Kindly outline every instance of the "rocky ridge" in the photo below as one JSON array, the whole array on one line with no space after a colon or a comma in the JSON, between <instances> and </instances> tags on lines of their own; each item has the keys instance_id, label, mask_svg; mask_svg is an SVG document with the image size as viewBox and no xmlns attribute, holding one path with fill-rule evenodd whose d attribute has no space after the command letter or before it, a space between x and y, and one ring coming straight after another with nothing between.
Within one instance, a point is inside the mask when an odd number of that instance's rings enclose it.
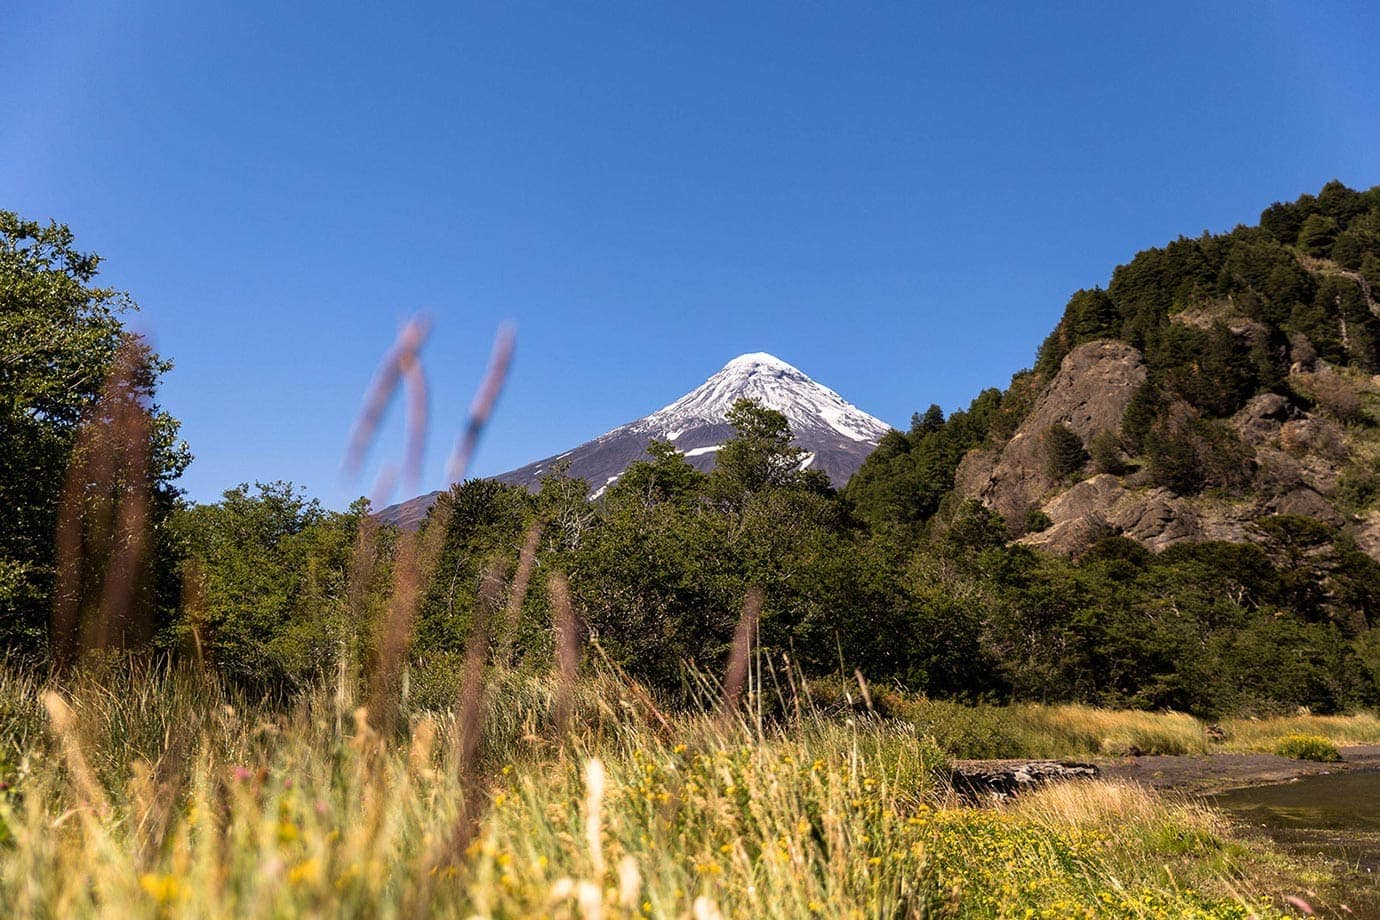
<instances>
[{"instance_id":1,"label":"rocky ridge","mask_svg":"<svg viewBox=\"0 0 1380 920\"><path fill-rule=\"evenodd\" d=\"M1019 537L1019 542L1074 556L1101 537L1119 533L1157 551L1182 541L1218 540L1248 542L1256 539L1255 521L1272 514L1301 515L1350 532L1362 550L1380 560L1380 510L1353 517L1340 507L1338 488L1347 467L1376 450L1375 437L1366 426L1349 426L1339 419L1339 404L1354 406L1380 401L1380 379L1313 360L1294 363L1287 383L1296 391L1317 396L1315 408L1307 410L1278 393L1259 393L1226 422L1250 451L1250 485L1240 494L1179 495L1167 488L1154 486L1142 464L1129 463L1123 472L1099 472L1091 459L1070 480L1060 481L1048 470L1046 436L1052 425L1064 425L1078 436L1086 450L1102 431L1121 437L1124 414L1136 389L1147 379L1144 356L1129 344L1111 340L1088 342L1070 351L1013 436L1004 444L976 449L965 456L955 476L958 491L999 513L1013 529L1020 530L1033 509L1045 514L1049 525Z\"/></svg>"}]
</instances>

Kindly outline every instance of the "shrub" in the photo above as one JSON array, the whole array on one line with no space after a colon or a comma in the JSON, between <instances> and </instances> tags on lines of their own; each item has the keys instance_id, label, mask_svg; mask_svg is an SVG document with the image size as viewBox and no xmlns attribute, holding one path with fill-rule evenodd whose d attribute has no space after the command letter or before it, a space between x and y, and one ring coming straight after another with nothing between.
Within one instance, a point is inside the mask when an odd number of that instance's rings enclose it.
<instances>
[{"instance_id":1,"label":"shrub","mask_svg":"<svg viewBox=\"0 0 1380 920\"><path fill-rule=\"evenodd\" d=\"M1318 372L1307 376L1303 382L1303 386L1318 408L1343 424L1366 424L1370 419L1364 408L1360 394L1358 384L1354 383L1344 374L1334 369L1324 368Z\"/></svg>"},{"instance_id":2,"label":"shrub","mask_svg":"<svg viewBox=\"0 0 1380 920\"><path fill-rule=\"evenodd\" d=\"M1380 469L1376 468L1374 461L1367 462L1353 462L1343 469L1334 492L1334 497L1339 505L1353 511L1362 511L1372 505L1380 491Z\"/></svg>"},{"instance_id":3,"label":"shrub","mask_svg":"<svg viewBox=\"0 0 1380 920\"><path fill-rule=\"evenodd\" d=\"M1280 756L1301 760L1331 763L1342 760L1340 753L1331 741L1322 736L1293 733L1280 738L1275 748L1275 753Z\"/></svg>"}]
</instances>

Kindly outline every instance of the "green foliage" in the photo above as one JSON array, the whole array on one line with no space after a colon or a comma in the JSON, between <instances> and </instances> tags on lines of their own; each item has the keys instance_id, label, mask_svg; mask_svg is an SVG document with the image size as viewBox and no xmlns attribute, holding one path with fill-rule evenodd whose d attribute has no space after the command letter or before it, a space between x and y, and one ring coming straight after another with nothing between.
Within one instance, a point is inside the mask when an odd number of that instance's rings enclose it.
<instances>
[{"instance_id":1,"label":"green foliage","mask_svg":"<svg viewBox=\"0 0 1380 920\"><path fill-rule=\"evenodd\" d=\"M995 548L1002 545L1006 541L1008 534L1001 517L978 501L966 500L960 505L949 524L944 537L946 547L952 551L971 551Z\"/></svg>"},{"instance_id":2,"label":"green foliage","mask_svg":"<svg viewBox=\"0 0 1380 920\"><path fill-rule=\"evenodd\" d=\"M1303 223L1298 234L1298 242L1303 251L1316 257L1325 257L1329 255L1339 231L1338 223L1334 218L1321 214L1311 214Z\"/></svg>"},{"instance_id":3,"label":"green foliage","mask_svg":"<svg viewBox=\"0 0 1380 920\"><path fill-rule=\"evenodd\" d=\"M360 503L347 514L330 513L287 482L241 485L225 492L220 503L193 506L178 513L173 525L186 545L186 571L194 594L171 633L185 649L196 648L223 674L236 683L260 692L299 688L319 678L344 653L355 653L358 625L346 619L346 587L354 540L367 506Z\"/></svg>"},{"instance_id":4,"label":"green foliage","mask_svg":"<svg viewBox=\"0 0 1380 920\"><path fill-rule=\"evenodd\" d=\"M436 574L421 609L417 640L421 648L463 648L479 610L481 586L486 577L506 579L514 567L525 530L536 517L536 499L525 489L491 480L471 479L455 485L438 497L437 504L428 515L428 524L447 513L449 522L436 565Z\"/></svg>"},{"instance_id":5,"label":"green foliage","mask_svg":"<svg viewBox=\"0 0 1380 920\"><path fill-rule=\"evenodd\" d=\"M750 399L742 398L735 402L726 418L735 430L735 436L716 454L714 471L711 478L714 491L728 501L739 502L748 496L765 490L795 486L801 483L801 460L805 451L791 444L791 431L785 416Z\"/></svg>"},{"instance_id":6,"label":"green foliage","mask_svg":"<svg viewBox=\"0 0 1380 920\"><path fill-rule=\"evenodd\" d=\"M966 411L955 412L946 420L938 406L933 406L913 424L910 433L889 432L849 482L843 494L859 518L878 530L897 529L913 532L937 513L944 497L953 487L955 471L966 453L983 442L1002 414L1005 402L1000 391L991 388L978 396Z\"/></svg>"},{"instance_id":7,"label":"green foliage","mask_svg":"<svg viewBox=\"0 0 1380 920\"><path fill-rule=\"evenodd\" d=\"M1144 446L1150 476L1154 483L1182 495L1195 494L1207 488L1216 488L1231 493L1241 493L1251 482L1253 452L1230 427L1213 420L1172 415L1154 426L1146 436Z\"/></svg>"},{"instance_id":8,"label":"green foliage","mask_svg":"<svg viewBox=\"0 0 1380 920\"><path fill-rule=\"evenodd\" d=\"M1149 434L1159 418L1164 406L1164 395L1156 385L1148 380L1133 393L1121 420L1122 439L1128 451L1135 455L1142 452Z\"/></svg>"},{"instance_id":9,"label":"green foliage","mask_svg":"<svg viewBox=\"0 0 1380 920\"><path fill-rule=\"evenodd\" d=\"M1380 471L1373 462L1362 460L1350 464L1344 468L1336 486L1333 497L1341 509L1354 514L1358 514L1371 508L1380 494Z\"/></svg>"},{"instance_id":10,"label":"green foliage","mask_svg":"<svg viewBox=\"0 0 1380 920\"><path fill-rule=\"evenodd\" d=\"M1120 438L1113 431L1103 430L1096 433L1091 440L1088 451L1097 472L1120 475L1126 471L1126 465L1122 453Z\"/></svg>"},{"instance_id":11,"label":"green foliage","mask_svg":"<svg viewBox=\"0 0 1380 920\"><path fill-rule=\"evenodd\" d=\"M719 452L713 474L701 474L669 443L656 443L593 503L588 484L554 467L536 494L483 479L458 484L441 497L422 534L436 550L434 576L423 586L407 668L413 700L439 706L455 697L467 641L483 616L503 663L544 672L554 644L547 575L566 575L575 610L609 662L673 702L694 698L696 672L720 673L750 590L762 591L763 602L753 640L761 660L815 677L862 671L872 682L950 698L1064 701L1208 713L1309 707L1321 713L1380 703L1380 566L1337 529L1308 519L1271 516L1258 522L1250 544L1179 544L1157 554L1106 527L1072 560L1009 544L1012 527L991 509L954 491L961 466L972 451L998 449L1021 426L1071 347L1114 336L1144 349L1148 373L1116 430L1098 431L1087 446L1067 425L1041 431L1050 475L1066 482L1091 460L1100 473L1139 471L1125 486L1161 485L1180 493L1245 493L1256 475L1255 458L1229 420L1254 394L1272 391L1360 426L1372 424L1364 404L1350 412L1329 392L1380 362L1380 332L1356 277L1291 249L1316 215L1336 223L1335 258L1377 268L1369 239L1380 213L1375 199L1330 186L1321 195L1267 210L1260 227L1176 241L1117 268L1108 287L1077 292L1035 366L948 416L936 405L916 414L908 431L889 432L840 496L807 470L784 415L743 400L727 416L736 434ZM311 685L330 668L364 662L389 591L397 533L365 526L367 507L332 515L285 483L231 489L219 503L185 509L167 531L185 550L189 601L164 637L178 654L199 648L212 668L253 692L280 693ZM42 560L9 535L0 563L0 596L46 614ZM79 367L99 369L121 334L117 323L90 307L92 341L74 351ZM81 410L11 411L7 425L33 420L34 445L73 429ZM1358 458L1337 493L1359 511L1380 494ZM1289 361L1308 352L1355 370L1326 371L1286 379ZM95 265L71 253L60 272L97 305L107 303L85 286ZM529 590L508 604L527 539L535 548ZM351 582L355 560L373 541L380 564L364 585ZM52 399L38 370L8 392ZM1032 508L1025 530L1048 528L1050 518ZM954 727L978 746L984 726ZM8 495L34 486L11 477Z\"/></svg>"},{"instance_id":12,"label":"green foliage","mask_svg":"<svg viewBox=\"0 0 1380 920\"><path fill-rule=\"evenodd\" d=\"M1123 317L1112 299L1102 288L1076 291L1067 304L1062 320L1042 345L1037 356L1036 371L1047 378L1057 372L1064 357L1077 346L1090 341L1120 337Z\"/></svg>"},{"instance_id":13,"label":"green foliage","mask_svg":"<svg viewBox=\"0 0 1380 920\"><path fill-rule=\"evenodd\" d=\"M681 504L693 501L703 494L708 478L693 467L671 443L653 440L647 447L647 453L653 458L648 461L638 461L630 464L606 494L606 503L636 502L649 506L670 502Z\"/></svg>"},{"instance_id":14,"label":"green foliage","mask_svg":"<svg viewBox=\"0 0 1380 920\"><path fill-rule=\"evenodd\" d=\"M1332 260L1345 269L1355 271L1362 269L1365 264L1366 257L1380 251L1380 233L1367 222L1357 221L1345 231L1339 234L1333 245L1330 255Z\"/></svg>"},{"instance_id":15,"label":"green foliage","mask_svg":"<svg viewBox=\"0 0 1380 920\"><path fill-rule=\"evenodd\" d=\"M179 500L174 482L191 459L186 445L178 437L179 422L152 403L159 379L172 365L128 335L120 316L136 307L126 294L94 284L101 257L76 250L73 234L66 226L29 221L0 209L0 445L0 504L6 516L0 537L0 649L40 656L45 649L54 589L54 540L61 490L80 426L91 417L118 351L128 343L139 354L129 394L149 411L151 432L146 485L150 488L155 562L152 591L143 594L138 603L145 618L166 617L176 595L174 551L164 525Z\"/></svg>"},{"instance_id":16,"label":"green foliage","mask_svg":"<svg viewBox=\"0 0 1380 920\"><path fill-rule=\"evenodd\" d=\"M1373 251L1367 253L1362 260L1360 268L1360 274L1370 289L1372 298L1380 297L1380 253Z\"/></svg>"},{"instance_id":17,"label":"green foliage","mask_svg":"<svg viewBox=\"0 0 1380 920\"><path fill-rule=\"evenodd\" d=\"M1119 334L1121 317L1116 305L1108 294L1099 287L1092 290L1081 290L1073 295L1066 308L1066 317L1071 321L1069 331L1074 345L1101 338L1114 338Z\"/></svg>"},{"instance_id":18,"label":"green foliage","mask_svg":"<svg viewBox=\"0 0 1380 920\"><path fill-rule=\"evenodd\" d=\"M1052 526L1052 520L1047 513L1037 507L1032 507L1027 513L1025 519L1025 529L1027 533L1035 533L1043 531Z\"/></svg>"},{"instance_id":19,"label":"green foliage","mask_svg":"<svg viewBox=\"0 0 1380 920\"><path fill-rule=\"evenodd\" d=\"M1277 202L1262 212L1259 225L1284 245L1291 245L1296 242L1305 216L1300 207L1283 203Z\"/></svg>"},{"instance_id":20,"label":"green foliage","mask_svg":"<svg viewBox=\"0 0 1380 920\"><path fill-rule=\"evenodd\" d=\"M1340 752L1330 740L1322 736L1301 734L1289 734L1280 738L1274 751L1277 755L1294 759L1328 763L1341 762Z\"/></svg>"},{"instance_id":21,"label":"green foliage","mask_svg":"<svg viewBox=\"0 0 1380 920\"><path fill-rule=\"evenodd\" d=\"M1084 448L1082 439L1064 424L1055 424L1045 432L1044 443L1047 474L1057 481L1062 481L1081 469L1088 459L1088 455Z\"/></svg>"}]
</instances>

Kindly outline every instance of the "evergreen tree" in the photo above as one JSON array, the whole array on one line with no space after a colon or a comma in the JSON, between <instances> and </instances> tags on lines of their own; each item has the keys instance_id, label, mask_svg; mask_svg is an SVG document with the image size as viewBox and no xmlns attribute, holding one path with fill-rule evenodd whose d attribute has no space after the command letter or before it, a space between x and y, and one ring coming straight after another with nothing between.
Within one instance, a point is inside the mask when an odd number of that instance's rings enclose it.
<instances>
[{"instance_id":1,"label":"evergreen tree","mask_svg":"<svg viewBox=\"0 0 1380 920\"><path fill-rule=\"evenodd\" d=\"M1338 222L1332 217L1321 214L1312 214L1304 221L1299 233L1298 240L1300 247L1310 255L1321 258L1329 256L1339 231Z\"/></svg>"},{"instance_id":2,"label":"evergreen tree","mask_svg":"<svg viewBox=\"0 0 1380 920\"><path fill-rule=\"evenodd\" d=\"M1055 424L1046 431L1044 442L1046 458L1046 470L1053 479L1061 481L1081 469L1088 457L1081 438L1064 424Z\"/></svg>"},{"instance_id":3,"label":"evergreen tree","mask_svg":"<svg viewBox=\"0 0 1380 920\"><path fill-rule=\"evenodd\" d=\"M629 465L605 495L606 503L614 504L626 501L637 502L648 506L668 502L681 503L692 502L702 494L708 478L689 464L682 453L669 442L654 440L647 445L647 452L652 459L637 461Z\"/></svg>"}]
</instances>

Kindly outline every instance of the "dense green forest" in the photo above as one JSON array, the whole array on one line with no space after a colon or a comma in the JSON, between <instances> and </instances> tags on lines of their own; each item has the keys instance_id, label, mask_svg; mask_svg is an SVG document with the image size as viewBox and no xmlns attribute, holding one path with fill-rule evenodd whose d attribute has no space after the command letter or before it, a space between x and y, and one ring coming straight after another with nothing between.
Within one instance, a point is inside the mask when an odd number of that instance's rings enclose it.
<instances>
[{"instance_id":1,"label":"dense green forest","mask_svg":"<svg viewBox=\"0 0 1380 920\"><path fill-rule=\"evenodd\" d=\"M1250 452L1224 421L1256 395L1270 392L1357 430L1376 428L1375 407L1346 389L1304 392L1290 383L1297 364L1380 372L1380 188L1358 193L1334 182L1313 195L1265 209L1259 224L1148 249L1114 271L1109 286L1076 292L1031 368L949 416L933 405L904 432L891 432L843 491L802 471L784 416L744 400L729 417L737 433L706 476L667 444L657 443L594 503L586 485L555 469L536 494L486 480L465 480L443 495L419 537L379 527L362 501L343 513L325 509L288 482L238 487L210 506L183 502L174 483L189 456L173 421L152 402L165 361L128 339L119 320L128 300L94 284L98 258L76 252L69 231L0 214L0 417L6 447L0 472L0 638L15 654L58 665L87 619L53 620L53 609L88 610L123 535L109 512L81 519L87 569L64 579L58 535L63 508L136 487L143 490L150 534L135 607L85 645L201 660L254 693L285 694L387 654L394 566L407 563L406 546L431 530L436 554L405 648L405 691L421 703L454 699L471 635L485 629L491 655L546 668L554 645L547 576L562 574L583 627L609 661L670 698L686 693L695 666L720 669L749 592L761 591L760 650L774 673L862 674L916 693L965 699L1065 700L1211 714L1311 708L1321 713L1380 703L1380 565L1358 547L1347 525L1289 513L1261 517L1247 542L1182 542L1157 553L1110 531L1070 557L1011 542L1045 525L1037 508L1015 525L955 489L955 472L969 450L1009 440L1068 353L1082 343L1113 338L1143 351L1148 372L1116 435L1084 442L1056 431L1048 434L1048 474L1068 483L1094 471L1142 469L1151 484L1184 495L1242 495L1260 486ZM97 424L119 397L141 406L151 422L151 451L109 475L68 476L83 458L82 423ZM1353 517L1372 508L1380 489L1375 465L1358 459L1344 473L1338 499ZM136 366L122 395L101 386L120 359ZM515 610L501 602L515 578L532 580Z\"/></svg>"}]
</instances>

